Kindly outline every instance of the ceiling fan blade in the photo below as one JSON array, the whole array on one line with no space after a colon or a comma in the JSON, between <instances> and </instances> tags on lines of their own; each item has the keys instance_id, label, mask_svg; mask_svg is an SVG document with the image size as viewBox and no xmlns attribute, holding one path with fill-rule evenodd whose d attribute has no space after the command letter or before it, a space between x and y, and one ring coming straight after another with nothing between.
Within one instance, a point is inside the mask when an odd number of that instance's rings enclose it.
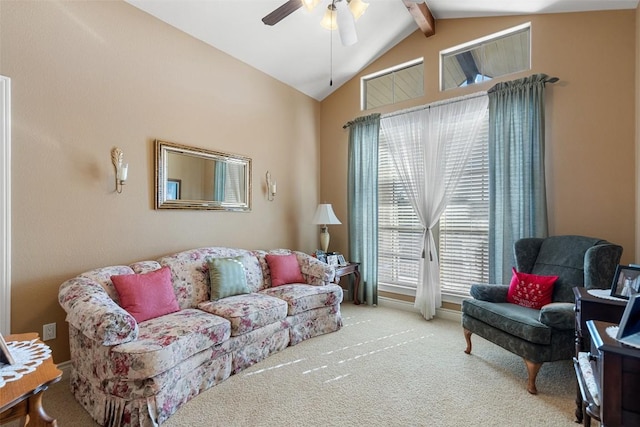
<instances>
[{"instance_id":1,"label":"ceiling fan blade","mask_svg":"<svg viewBox=\"0 0 640 427\"><path fill-rule=\"evenodd\" d=\"M336 20L341 41L344 46L350 46L354 44L358 41L354 17L349 9L346 1L337 1L335 3L337 15Z\"/></svg>"},{"instance_id":2,"label":"ceiling fan blade","mask_svg":"<svg viewBox=\"0 0 640 427\"><path fill-rule=\"evenodd\" d=\"M267 25L273 26L274 25L301 7L302 7L302 0L290 0L285 3L264 17L262 18L262 22Z\"/></svg>"}]
</instances>

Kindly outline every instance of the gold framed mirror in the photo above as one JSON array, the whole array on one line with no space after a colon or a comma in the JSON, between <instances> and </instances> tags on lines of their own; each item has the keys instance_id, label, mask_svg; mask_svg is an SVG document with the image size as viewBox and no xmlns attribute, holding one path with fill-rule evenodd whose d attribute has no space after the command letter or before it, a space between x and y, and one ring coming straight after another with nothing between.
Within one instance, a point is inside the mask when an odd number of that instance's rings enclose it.
<instances>
[{"instance_id":1,"label":"gold framed mirror","mask_svg":"<svg viewBox=\"0 0 640 427\"><path fill-rule=\"evenodd\" d=\"M155 140L155 209L182 209L215 210L247 212L251 210L251 159L244 156L200 148L159 140Z\"/></svg>"}]
</instances>

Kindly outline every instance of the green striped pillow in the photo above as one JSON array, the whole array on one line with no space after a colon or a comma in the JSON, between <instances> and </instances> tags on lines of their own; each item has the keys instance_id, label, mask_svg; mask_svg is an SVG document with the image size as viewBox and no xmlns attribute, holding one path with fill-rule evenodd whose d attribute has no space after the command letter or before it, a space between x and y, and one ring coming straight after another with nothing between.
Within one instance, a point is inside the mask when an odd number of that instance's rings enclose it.
<instances>
[{"instance_id":1,"label":"green striped pillow","mask_svg":"<svg viewBox=\"0 0 640 427\"><path fill-rule=\"evenodd\" d=\"M242 262L243 256L230 258L211 258L208 260L211 289L211 300L216 300L230 296L249 293L250 291L247 284L245 270Z\"/></svg>"}]
</instances>

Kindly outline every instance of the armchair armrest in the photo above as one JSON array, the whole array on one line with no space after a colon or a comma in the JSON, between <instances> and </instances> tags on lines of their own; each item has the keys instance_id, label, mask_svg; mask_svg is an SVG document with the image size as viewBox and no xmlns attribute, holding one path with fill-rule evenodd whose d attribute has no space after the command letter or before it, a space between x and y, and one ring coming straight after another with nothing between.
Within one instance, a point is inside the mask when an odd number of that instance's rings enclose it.
<instances>
[{"instance_id":1,"label":"armchair armrest","mask_svg":"<svg viewBox=\"0 0 640 427\"><path fill-rule=\"evenodd\" d=\"M113 300L99 283L86 277L80 276L66 281L60 286L58 298L59 303L67 314L66 321L91 339L98 342L102 345L109 346L124 343L137 339L139 330L136 320Z\"/></svg>"},{"instance_id":2,"label":"armchair armrest","mask_svg":"<svg viewBox=\"0 0 640 427\"><path fill-rule=\"evenodd\" d=\"M494 284L475 284L471 286L470 293L473 298L480 300L489 302L502 303L507 302L507 295L509 287L508 285Z\"/></svg>"},{"instance_id":3,"label":"armchair armrest","mask_svg":"<svg viewBox=\"0 0 640 427\"><path fill-rule=\"evenodd\" d=\"M567 330L571 330L575 328L575 316L574 303L556 302L558 303L551 303L546 305L541 308L539 316L539 321L548 326L556 329Z\"/></svg>"},{"instance_id":4,"label":"armchair armrest","mask_svg":"<svg viewBox=\"0 0 640 427\"><path fill-rule=\"evenodd\" d=\"M297 251L293 251L297 259L301 269L301 271L308 284L324 286L334 281L335 275L335 268L306 253Z\"/></svg>"}]
</instances>

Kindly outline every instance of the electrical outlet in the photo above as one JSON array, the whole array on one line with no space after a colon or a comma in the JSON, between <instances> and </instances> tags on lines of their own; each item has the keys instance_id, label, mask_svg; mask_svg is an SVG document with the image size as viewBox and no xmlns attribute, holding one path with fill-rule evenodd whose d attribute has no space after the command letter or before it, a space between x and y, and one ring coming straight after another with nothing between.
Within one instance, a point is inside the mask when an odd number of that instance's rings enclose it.
<instances>
[{"instance_id":1,"label":"electrical outlet","mask_svg":"<svg viewBox=\"0 0 640 427\"><path fill-rule=\"evenodd\" d=\"M51 323L43 325L43 341L51 340L56 338L56 323Z\"/></svg>"}]
</instances>

